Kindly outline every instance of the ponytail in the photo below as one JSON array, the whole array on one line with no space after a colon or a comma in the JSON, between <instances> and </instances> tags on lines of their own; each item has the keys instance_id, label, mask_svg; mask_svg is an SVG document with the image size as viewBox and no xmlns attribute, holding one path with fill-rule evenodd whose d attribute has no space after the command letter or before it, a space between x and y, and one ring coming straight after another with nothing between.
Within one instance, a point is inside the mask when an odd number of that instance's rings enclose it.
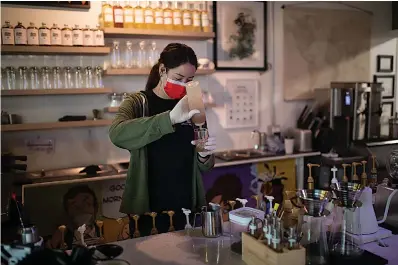
<instances>
[{"instance_id":1,"label":"ponytail","mask_svg":"<svg viewBox=\"0 0 398 265\"><path fill-rule=\"evenodd\" d=\"M146 91L149 91L155 88L158 84L160 80L159 67L160 63L158 61L152 68L149 75L145 88Z\"/></svg>"}]
</instances>

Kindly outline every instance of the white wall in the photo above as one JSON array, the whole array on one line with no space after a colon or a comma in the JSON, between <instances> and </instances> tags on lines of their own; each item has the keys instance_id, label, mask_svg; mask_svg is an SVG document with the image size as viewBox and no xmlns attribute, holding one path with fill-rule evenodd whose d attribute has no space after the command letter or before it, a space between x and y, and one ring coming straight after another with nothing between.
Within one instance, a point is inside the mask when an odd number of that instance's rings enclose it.
<instances>
[{"instance_id":1,"label":"white wall","mask_svg":"<svg viewBox=\"0 0 398 265\"><path fill-rule=\"evenodd\" d=\"M128 153L113 146L108 139L107 128L84 128L53 131L2 133L2 150L8 149L19 154L28 154L28 164L29 170L47 169L85 165L93 163L111 163L128 159ZM273 66L271 70L261 74L254 72L219 72L211 76L197 77L203 86L214 92L222 91L227 78L258 78L260 82L260 118L259 129L265 131L270 124L274 123L286 128L294 125L296 119L306 102L283 102L283 53L282 46L283 42L282 13L281 6L288 2L269 2L268 9L268 55L269 61ZM90 115L92 109L106 107L110 100L104 95L90 95L88 96L29 97L23 98L2 98L2 109L14 113L23 115L26 122L54 121L65 114L79 114ZM9 19L13 25L19 20L26 26L30 21L38 25L45 21L49 26L53 23L74 25L78 23L82 26L89 25L94 27L100 12L100 2L91 2L92 8L88 11L76 11L32 9L2 5L1 12L2 22ZM374 25L372 33L371 65L373 70L375 64L374 59L378 53L392 53L396 56L396 46L385 44L393 38L389 32L391 26L390 9L388 2L355 2L354 5L374 11ZM224 109L220 107L208 111L209 131L217 137L218 150L249 147L253 144L250 139L250 129L225 130L222 126L224 119ZM25 66L35 65L39 66L60 64L67 65L97 65L103 62L103 57L62 57L18 57L6 58L2 56L2 65ZM134 91L144 88L146 77L105 77L105 85L113 88L117 92ZM55 152L51 154L28 151L25 146L25 140L35 138L55 139ZM212 42L183 41L195 49L198 56L212 58ZM324 8L344 8L344 6L324 3L313 6ZM157 41L160 50L166 45L168 41Z\"/></svg>"}]
</instances>

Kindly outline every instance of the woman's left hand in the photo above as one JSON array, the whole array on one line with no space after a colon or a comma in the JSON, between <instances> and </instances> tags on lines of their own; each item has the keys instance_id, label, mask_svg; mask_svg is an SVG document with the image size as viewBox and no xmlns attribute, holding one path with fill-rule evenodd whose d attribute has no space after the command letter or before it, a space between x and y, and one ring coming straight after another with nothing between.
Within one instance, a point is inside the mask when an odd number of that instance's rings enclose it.
<instances>
[{"instance_id":1,"label":"woman's left hand","mask_svg":"<svg viewBox=\"0 0 398 265\"><path fill-rule=\"evenodd\" d=\"M199 156L202 156L200 157L204 158L212 154L213 154L216 149L216 141L215 137L209 137L205 143L204 147L206 151L202 152L198 152ZM196 141L191 141L192 146L193 145L196 145Z\"/></svg>"}]
</instances>

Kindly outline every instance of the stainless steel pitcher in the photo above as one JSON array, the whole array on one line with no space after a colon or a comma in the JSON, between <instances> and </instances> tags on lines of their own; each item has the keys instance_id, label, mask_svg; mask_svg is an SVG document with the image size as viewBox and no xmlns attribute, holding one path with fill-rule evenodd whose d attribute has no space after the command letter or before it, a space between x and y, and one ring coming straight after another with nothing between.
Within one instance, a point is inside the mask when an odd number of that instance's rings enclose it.
<instances>
[{"instance_id":1,"label":"stainless steel pitcher","mask_svg":"<svg viewBox=\"0 0 398 265\"><path fill-rule=\"evenodd\" d=\"M193 227L195 228L196 215L200 215L201 217L202 232L203 236L211 238L215 238L223 235L222 222L222 210L220 205L216 204L210 203L210 207L204 206L201 209L201 213L196 213L195 216L194 221L194 225Z\"/></svg>"}]
</instances>

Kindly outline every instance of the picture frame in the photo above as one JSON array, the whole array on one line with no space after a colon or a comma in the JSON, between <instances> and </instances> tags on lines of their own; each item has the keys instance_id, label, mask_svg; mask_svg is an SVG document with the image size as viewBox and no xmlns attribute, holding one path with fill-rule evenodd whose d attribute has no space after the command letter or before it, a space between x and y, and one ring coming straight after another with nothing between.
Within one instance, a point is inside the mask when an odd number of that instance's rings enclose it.
<instances>
[{"instance_id":1,"label":"picture frame","mask_svg":"<svg viewBox=\"0 0 398 265\"><path fill-rule=\"evenodd\" d=\"M215 67L216 70L241 71L265 71L268 69L267 52L267 2L254 1L236 2L213 1L213 28L215 33L215 37L213 43L213 51Z\"/></svg>"},{"instance_id":2,"label":"picture frame","mask_svg":"<svg viewBox=\"0 0 398 265\"><path fill-rule=\"evenodd\" d=\"M391 99L395 98L395 76L393 75L374 75L373 80L374 83L382 83L383 85L384 90L382 93L382 98L385 99Z\"/></svg>"},{"instance_id":3,"label":"picture frame","mask_svg":"<svg viewBox=\"0 0 398 265\"><path fill-rule=\"evenodd\" d=\"M382 102L382 116L391 117L395 116L394 115L394 102Z\"/></svg>"},{"instance_id":4,"label":"picture frame","mask_svg":"<svg viewBox=\"0 0 398 265\"><path fill-rule=\"evenodd\" d=\"M393 72L393 66L394 56L392 55L378 55L377 58L377 62L376 71L379 73L389 73Z\"/></svg>"}]
</instances>

